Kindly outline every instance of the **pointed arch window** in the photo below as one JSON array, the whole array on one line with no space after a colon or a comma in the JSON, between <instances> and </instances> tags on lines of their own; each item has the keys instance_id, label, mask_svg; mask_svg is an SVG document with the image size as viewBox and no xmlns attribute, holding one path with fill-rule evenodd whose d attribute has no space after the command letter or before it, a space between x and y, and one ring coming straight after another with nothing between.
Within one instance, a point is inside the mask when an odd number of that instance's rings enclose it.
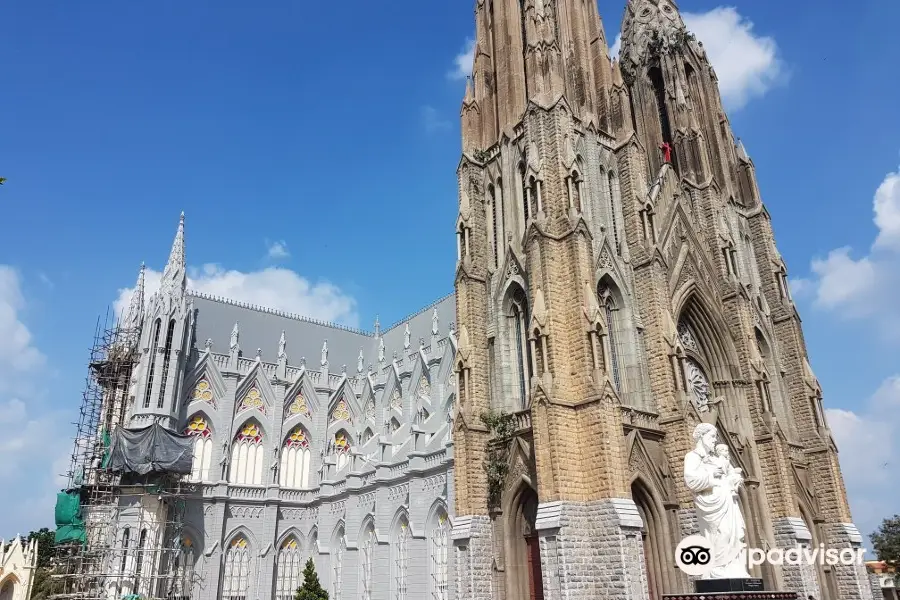
<instances>
[{"instance_id":1,"label":"pointed arch window","mask_svg":"<svg viewBox=\"0 0 900 600\"><path fill-rule=\"evenodd\" d=\"M121 552L121 557L119 569L119 573L124 575L128 566L130 539L130 535L131 531L129 527L125 527L122 532L120 544Z\"/></svg>"},{"instance_id":2,"label":"pointed arch window","mask_svg":"<svg viewBox=\"0 0 900 600\"><path fill-rule=\"evenodd\" d=\"M621 363L619 342L621 334L618 325L618 312L613 295L610 289L605 286L601 286L598 292L599 299L605 316L607 333L607 341L608 347L605 354L608 360L607 371L611 376L612 381L615 388L618 392L622 392Z\"/></svg>"},{"instance_id":3,"label":"pointed arch window","mask_svg":"<svg viewBox=\"0 0 900 600\"><path fill-rule=\"evenodd\" d=\"M181 547L176 560L176 574L174 584L174 596L175 600L190 600L193 586L195 557L193 541L188 537L183 537Z\"/></svg>"},{"instance_id":4,"label":"pointed arch window","mask_svg":"<svg viewBox=\"0 0 900 600\"><path fill-rule=\"evenodd\" d=\"M449 522L447 513L442 510L438 513L432 528L430 542L431 589L431 600L449 600L448 584L449 544Z\"/></svg>"},{"instance_id":5,"label":"pointed arch window","mask_svg":"<svg viewBox=\"0 0 900 600\"><path fill-rule=\"evenodd\" d=\"M192 481L211 481L209 476L212 459L213 442L211 429L206 419L201 415L195 415L189 422L183 434L194 437L193 446L193 454L191 478Z\"/></svg>"},{"instance_id":6,"label":"pointed arch window","mask_svg":"<svg viewBox=\"0 0 900 600\"><path fill-rule=\"evenodd\" d=\"M335 434L334 444L334 448L333 452L335 457L336 471L339 472L350 463L349 462L351 451L351 443L349 434L343 431L341 431Z\"/></svg>"},{"instance_id":7,"label":"pointed arch window","mask_svg":"<svg viewBox=\"0 0 900 600\"><path fill-rule=\"evenodd\" d=\"M145 560L149 553L147 552L146 548L148 541L148 531L145 529L141 529L139 536L138 545L135 562L135 569L134 586L133 590L137 593L141 593L143 591L142 586L142 573Z\"/></svg>"},{"instance_id":8,"label":"pointed arch window","mask_svg":"<svg viewBox=\"0 0 900 600\"><path fill-rule=\"evenodd\" d=\"M375 534L373 525L369 523L364 530L360 546L360 600L372 600L373 582L372 574L375 544Z\"/></svg>"},{"instance_id":9,"label":"pointed arch window","mask_svg":"<svg viewBox=\"0 0 900 600\"><path fill-rule=\"evenodd\" d=\"M394 592L392 596L394 600L408 600L408 543L410 534L408 521L404 517L399 521L393 546L393 566Z\"/></svg>"},{"instance_id":10,"label":"pointed arch window","mask_svg":"<svg viewBox=\"0 0 900 600\"><path fill-rule=\"evenodd\" d=\"M309 484L311 453L309 440L305 431L298 426L286 439L281 453L280 476L280 485L285 488L306 489Z\"/></svg>"},{"instance_id":11,"label":"pointed arch window","mask_svg":"<svg viewBox=\"0 0 900 600\"><path fill-rule=\"evenodd\" d=\"M343 600L342 589L343 565L343 560L346 549L346 540L343 527L337 531L334 547L332 550L332 600Z\"/></svg>"},{"instance_id":12,"label":"pointed arch window","mask_svg":"<svg viewBox=\"0 0 900 600\"><path fill-rule=\"evenodd\" d=\"M297 590L303 583L303 569L301 548L296 538L292 536L283 542L278 552L276 563L276 600L293 600Z\"/></svg>"},{"instance_id":13,"label":"pointed arch window","mask_svg":"<svg viewBox=\"0 0 900 600\"><path fill-rule=\"evenodd\" d=\"M621 254L621 242L618 224L617 199L615 177L613 172L609 171L606 176L606 183L608 192L610 221L613 234L613 239L615 246L615 250L617 254Z\"/></svg>"},{"instance_id":14,"label":"pointed arch window","mask_svg":"<svg viewBox=\"0 0 900 600\"><path fill-rule=\"evenodd\" d=\"M488 210L491 214L488 216L489 230L488 236L492 251L494 266L498 266L498 250L499 244L497 224L497 197L495 185L490 184L488 188L489 197Z\"/></svg>"},{"instance_id":15,"label":"pointed arch window","mask_svg":"<svg viewBox=\"0 0 900 600\"><path fill-rule=\"evenodd\" d=\"M225 553L222 595L223 600L247 600L250 582L250 576L251 558L250 547L245 537L241 536L234 538Z\"/></svg>"},{"instance_id":16,"label":"pointed arch window","mask_svg":"<svg viewBox=\"0 0 900 600\"><path fill-rule=\"evenodd\" d=\"M143 408L147 409L150 408L150 404L154 379L156 362L156 357L159 338L161 325L161 319L156 319L153 326L152 341L149 354L148 355L149 369L143 404Z\"/></svg>"},{"instance_id":17,"label":"pointed arch window","mask_svg":"<svg viewBox=\"0 0 900 600\"><path fill-rule=\"evenodd\" d=\"M164 348L162 378L157 406L158 409L162 409L164 405L166 389L167 389L167 380L169 371L174 332L175 324L174 318L169 323L166 335Z\"/></svg>"},{"instance_id":18,"label":"pointed arch window","mask_svg":"<svg viewBox=\"0 0 900 600\"><path fill-rule=\"evenodd\" d=\"M568 179L569 206L579 213L584 212L583 199L583 181L578 171L573 169Z\"/></svg>"},{"instance_id":19,"label":"pointed arch window","mask_svg":"<svg viewBox=\"0 0 900 600\"><path fill-rule=\"evenodd\" d=\"M648 76L652 85L661 129L662 141L664 143L672 144L672 136L668 113L666 105L666 95L664 81L661 69L658 67L653 67L648 71Z\"/></svg>"},{"instance_id":20,"label":"pointed arch window","mask_svg":"<svg viewBox=\"0 0 900 600\"><path fill-rule=\"evenodd\" d=\"M262 485L263 461L264 450L262 443L263 438L261 428L256 424L251 422L244 425L236 437L232 447L230 476L229 481L234 484L241 485Z\"/></svg>"},{"instance_id":21,"label":"pointed arch window","mask_svg":"<svg viewBox=\"0 0 900 600\"><path fill-rule=\"evenodd\" d=\"M531 216L531 192L526 175L526 168L524 163L519 164L519 177L521 189L521 194L523 209L523 214L524 218L523 223L523 233Z\"/></svg>"},{"instance_id":22,"label":"pointed arch window","mask_svg":"<svg viewBox=\"0 0 900 600\"><path fill-rule=\"evenodd\" d=\"M517 373L520 409L526 409L528 402L528 384L531 374L530 349L526 338L528 315L528 308L527 301L524 291L520 288L516 288L511 298L512 338L512 346Z\"/></svg>"}]
</instances>

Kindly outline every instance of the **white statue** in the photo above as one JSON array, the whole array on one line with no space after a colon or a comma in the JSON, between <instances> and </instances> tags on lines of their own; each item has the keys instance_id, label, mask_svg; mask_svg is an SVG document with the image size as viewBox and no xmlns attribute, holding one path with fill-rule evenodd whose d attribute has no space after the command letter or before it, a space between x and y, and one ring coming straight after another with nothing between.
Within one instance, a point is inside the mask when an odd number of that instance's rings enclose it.
<instances>
[{"instance_id":1,"label":"white statue","mask_svg":"<svg viewBox=\"0 0 900 600\"><path fill-rule=\"evenodd\" d=\"M738 491L743 482L742 471L732 466L727 450L720 455L716 455L718 436L716 428L709 423L700 423L695 429L692 436L697 446L685 456L684 465L685 483L694 496L694 502L701 535L707 538L711 545L713 569L705 575L703 579L751 578L746 567L745 542L746 526L738 501Z\"/></svg>"}]
</instances>

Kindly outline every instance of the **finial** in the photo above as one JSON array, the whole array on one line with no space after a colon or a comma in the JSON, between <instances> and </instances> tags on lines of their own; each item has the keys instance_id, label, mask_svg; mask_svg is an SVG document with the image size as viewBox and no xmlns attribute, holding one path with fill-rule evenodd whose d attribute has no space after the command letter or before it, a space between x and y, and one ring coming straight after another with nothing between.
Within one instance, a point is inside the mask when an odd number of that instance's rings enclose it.
<instances>
[{"instance_id":1,"label":"finial","mask_svg":"<svg viewBox=\"0 0 900 600\"><path fill-rule=\"evenodd\" d=\"M380 336L380 324L378 315L376 315L374 326L374 334L377 338L378 337Z\"/></svg>"},{"instance_id":2,"label":"finial","mask_svg":"<svg viewBox=\"0 0 900 600\"><path fill-rule=\"evenodd\" d=\"M212 338L207 338L206 342L205 343L205 348L206 352L210 352L213 344L213 342Z\"/></svg>"},{"instance_id":3,"label":"finial","mask_svg":"<svg viewBox=\"0 0 900 600\"><path fill-rule=\"evenodd\" d=\"M466 76L466 87L464 99L464 104L471 104L475 99L472 83L472 79L471 76Z\"/></svg>"},{"instance_id":4,"label":"finial","mask_svg":"<svg viewBox=\"0 0 900 600\"><path fill-rule=\"evenodd\" d=\"M239 324L240 323L236 322L232 330L230 340L230 349L234 350L238 347L239 333Z\"/></svg>"},{"instance_id":5,"label":"finial","mask_svg":"<svg viewBox=\"0 0 900 600\"><path fill-rule=\"evenodd\" d=\"M328 359L328 353L327 340L328 339L324 340L321 352L321 364L323 367L327 365Z\"/></svg>"},{"instance_id":6,"label":"finial","mask_svg":"<svg viewBox=\"0 0 900 600\"><path fill-rule=\"evenodd\" d=\"M346 376L347 370L347 365L342 365L341 370L341 374L345 376Z\"/></svg>"},{"instance_id":7,"label":"finial","mask_svg":"<svg viewBox=\"0 0 900 600\"><path fill-rule=\"evenodd\" d=\"M364 369L364 363L363 348L361 347L360 346L358 358L357 369L358 373L362 373Z\"/></svg>"},{"instance_id":8,"label":"finial","mask_svg":"<svg viewBox=\"0 0 900 600\"><path fill-rule=\"evenodd\" d=\"M379 363L383 363L385 359L385 346L383 338L381 338L379 342L379 346L378 357Z\"/></svg>"},{"instance_id":9,"label":"finial","mask_svg":"<svg viewBox=\"0 0 900 600\"><path fill-rule=\"evenodd\" d=\"M278 359L286 358L286 335L284 330L282 330L279 342L278 351Z\"/></svg>"},{"instance_id":10,"label":"finial","mask_svg":"<svg viewBox=\"0 0 900 600\"><path fill-rule=\"evenodd\" d=\"M449 332L452 336L455 332L455 323L453 322L451 322L449 326Z\"/></svg>"},{"instance_id":11,"label":"finial","mask_svg":"<svg viewBox=\"0 0 900 600\"><path fill-rule=\"evenodd\" d=\"M439 318L437 308L434 308L432 316L432 335L438 335L439 331Z\"/></svg>"},{"instance_id":12,"label":"finial","mask_svg":"<svg viewBox=\"0 0 900 600\"><path fill-rule=\"evenodd\" d=\"M306 367L306 359L305 357L301 357L300 360L300 367L303 369L307 368Z\"/></svg>"},{"instance_id":13,"label":"finial","mask_svg":"<svg viewBox=\"0 0 900 600\"><path fill-rule=\"evenodd\" d=\"M260 348L257 349L256 357L256 361L259 362L261 361L262 349Z\"/></svg>"},{"instance_id":14,"label":"finial","mask_svg":"<svg viewBox=\"0 0 900 600\"><path fill-rule=\"evenodd\" d=\"M408 321L405 326L404 341L404 349L409 349L410 345L410 329Z\"/></svg>"},{"instance_id":15,"label":"finial","mask_svg":"<svg viewBox=\"0 0 900 600\"><path fill-rule=\"evenodd\" d=\"M425 346L425 339L423 338L419 338L419 350L424 352Z\"/></svg>"},{"instance_id":16,"label":"finial","mask_svg":"<svg viewBox=\"0 0 900 600\"><path fill-rule=\"evenodd\" d=\"M393 351L392 356L392 360L395 361L397 360L397 352L395 351Z\"/></svg>"}]
</instances>

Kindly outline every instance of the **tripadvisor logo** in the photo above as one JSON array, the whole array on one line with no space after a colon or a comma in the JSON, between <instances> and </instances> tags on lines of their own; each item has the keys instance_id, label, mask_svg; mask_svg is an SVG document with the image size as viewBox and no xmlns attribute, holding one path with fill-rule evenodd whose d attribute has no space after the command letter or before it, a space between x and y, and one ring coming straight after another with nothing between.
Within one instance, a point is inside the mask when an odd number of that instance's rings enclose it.
<instances>
[{"instance_id":1,"label":"tripadvisor logo","mask_svg":"<svg viewBox=\"0 0 900 600\"><path fill-rule=\"evenodd\" d=\"M824 543L815 548L799 546L785 549L775 548L766 551L761 549L744 547L738 551L740 563L750 568L767 563L774 565L814 565L843 566L864 565L863 557L866 552L865 548L826 548ZM700 577L707 577L717 566L713 561L712 546L704 536L692 535L683 539L676 548L676 565L689 576Z\"/></svg>"}]
</instances>

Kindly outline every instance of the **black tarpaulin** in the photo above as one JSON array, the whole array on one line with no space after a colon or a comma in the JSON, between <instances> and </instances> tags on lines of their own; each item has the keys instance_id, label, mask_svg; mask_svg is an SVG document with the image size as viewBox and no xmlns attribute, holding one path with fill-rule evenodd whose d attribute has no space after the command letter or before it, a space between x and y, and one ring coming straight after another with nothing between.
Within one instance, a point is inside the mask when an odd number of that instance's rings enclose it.
<instances>
[{"instance_id":1,"label":"black tarpaulin","mask_svg":"<svg viewBox=\"0 0 900 600\"><path fill-rule=\"evenodd\" d=\"M140 429L130 429L118 428L113 432L109 455L108 467L111 471L143 475L156 472L161 473L188 474L192 473L192 437L177 434L164 428L158 422Z\"/></svg>"}]
</instances>

